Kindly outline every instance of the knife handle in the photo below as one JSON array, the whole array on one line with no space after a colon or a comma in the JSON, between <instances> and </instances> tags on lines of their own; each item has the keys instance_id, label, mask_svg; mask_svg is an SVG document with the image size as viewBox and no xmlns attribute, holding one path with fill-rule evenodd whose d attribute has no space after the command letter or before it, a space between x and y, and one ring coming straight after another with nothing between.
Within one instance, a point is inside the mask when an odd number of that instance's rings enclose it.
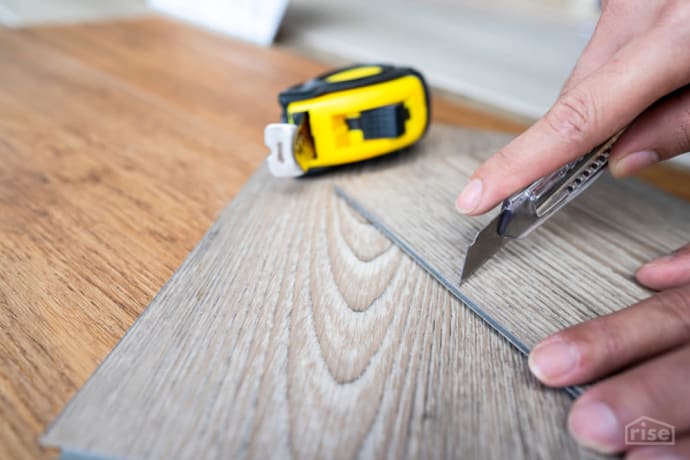
<instances>
[{"instance_id":1,"label":"knife handle","mask_svg":"<svg viewBox=\"0 0 690 460\"><path fill-rule=\"evenodd\" d=\"M499 227L499 232L504 236L515 238L523 237L543 223L552 215L589 187L600 175L607 165L611 148L618 139L624 130L622 130L581 157L568 163L552 173L536 181L520 192L513 195L503 202L502 212L504 216Z\"/></svg>"}]
</instances>

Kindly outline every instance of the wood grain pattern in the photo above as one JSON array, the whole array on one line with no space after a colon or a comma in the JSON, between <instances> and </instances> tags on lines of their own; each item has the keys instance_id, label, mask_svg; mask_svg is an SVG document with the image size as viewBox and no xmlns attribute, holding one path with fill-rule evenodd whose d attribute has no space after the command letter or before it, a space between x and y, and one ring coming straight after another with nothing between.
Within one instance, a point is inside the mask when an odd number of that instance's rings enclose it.
<instances>
[{"instance_id":1,"label":"wood grain pattern","mask_svg":"<svg viewBox=\"0 0 690 460\"><path fill-rule=\"evenodd\" d=\"M183 24L160 19L149 19L138 21L116 21L67 27L46 27L24 30L22 34L49 46L161 99L171 106L197 116L224 129L231 127L262 143L262 130L267 120L281 116L276 94L287 87L330 69L329 65L306 58L284 48L262 48L198 30ZM446 97L434 97L432 115L435 121L485 129L516 133L527 127L524 123L493 114L465 101L451 101ZM176 64L172 70L170 63Z\"/></svg>"},{"instance_id":2,"label":"wood grain pattern","mask_svg":"<svg viewBox=\"0 0 690 460\"><path fill-rule=\"evenodd\" d=\"M379 161L378 172L372 171L343 182L340 187L342 195L393 238L449 289L483 316L524 352L546 336L566 327L622 308L648 296L649 292L634 282L633 273L644 262L669 252L687 243L690 227L690 205L634 180L618 181L605 176L528 238L511 242L460 286L460 274L466 248L475 235L495 214L478 218L464 217L454 209L454 199L481 161L509 141L509 137L445 127L435 127L421 146L396 157Z\"/></svg>"},{"instance_id":3,"label":"wood grain pattern","mask_svg":"<svg viewBox=\"0 0 690 460\"><path fill-rule=\"evenodd\" d=\"M44 442L117 457L144 458L450 458L552 458L558 455L577 458L589 455L576 447L563 429L568 396L536 385L518 354L401 251L332 193L332 178L293 181L275 180L261 167L106 360L68 406L44 438Z\"/></svg>"},{"instance_id":4,"label":"wood grain pattern","mask_svg":"<svg viewBox=\"0 0 690 460\"><path fill-rule=\"evenodd\" d=\"M199 123L192 117L171 111L149 96L9 31L0 30L0 58L2 73L0 88L0 300L0 343L2 395L0 402L0 458L39 458L38 434L99 363L207 229L226 201L238 190L253 168L247 159L264 157L263 146Z\"/></svg>"}]
</instances>

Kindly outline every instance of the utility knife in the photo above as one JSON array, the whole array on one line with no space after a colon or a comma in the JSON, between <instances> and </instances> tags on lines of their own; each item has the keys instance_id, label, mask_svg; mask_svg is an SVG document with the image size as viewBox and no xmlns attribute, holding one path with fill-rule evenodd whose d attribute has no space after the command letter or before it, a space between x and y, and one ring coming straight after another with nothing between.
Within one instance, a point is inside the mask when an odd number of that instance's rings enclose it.
<instances>
[{"instance_id":1,"label":"utility knife","mask_svg":"<svg viewBox=\"0 0 690 460\"><path fill-rule=\"evenodd\" d=\"M467 250L461 275L461 282L465 280L498 251L501 247L512 239L523 238L543 224L559 210L594 183L607 166L611 148L624 131L620 131L585 155L567 164L556 171L536 181L521 191L511 196L503 202L500 213L485 227L479 231Z\"/></svg>"}]
</instances>

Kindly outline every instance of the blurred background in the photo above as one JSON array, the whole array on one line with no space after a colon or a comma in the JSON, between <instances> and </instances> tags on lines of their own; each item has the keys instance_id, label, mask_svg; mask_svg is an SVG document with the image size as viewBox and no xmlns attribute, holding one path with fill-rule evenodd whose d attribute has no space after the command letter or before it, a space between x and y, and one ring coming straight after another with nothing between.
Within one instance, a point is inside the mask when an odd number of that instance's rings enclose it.
<instances>
[{"instance_id":1,"label":"blurred background","mask_svg":"<svg viewBox=\"0 0 690 460\"><path fill-rule=\"evenodd\" d=\"M293 48L335 65L355 61L388 62L413 66L421 70L434 87L455 96L522 119L535 120L548 109L593 31L599 12L599 0L231 0L0 0L0 21L9 26L90 21L162 13L265 46L275 43ZM690 166L687 155L679 161Z\"/></svg>"}]
</instances>

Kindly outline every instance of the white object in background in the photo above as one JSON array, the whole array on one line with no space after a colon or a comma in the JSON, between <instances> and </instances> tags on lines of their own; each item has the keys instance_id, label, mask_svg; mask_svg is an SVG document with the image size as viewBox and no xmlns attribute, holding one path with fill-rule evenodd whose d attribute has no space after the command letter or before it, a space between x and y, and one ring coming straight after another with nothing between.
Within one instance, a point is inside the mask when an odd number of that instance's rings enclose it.
<instances>
[{"instance_id":1,"label":"white object in background","mask_svg":"<svg viewBox=\"0 0 690 460\"><path fill-rule=\"evenodd\" d=\"M288 0L149 0L150 5L154 8L180 18L209 28L219 32L227 34L262 45L269 45L273 41L283 17Z\"/></svg>"}]
</instances>

